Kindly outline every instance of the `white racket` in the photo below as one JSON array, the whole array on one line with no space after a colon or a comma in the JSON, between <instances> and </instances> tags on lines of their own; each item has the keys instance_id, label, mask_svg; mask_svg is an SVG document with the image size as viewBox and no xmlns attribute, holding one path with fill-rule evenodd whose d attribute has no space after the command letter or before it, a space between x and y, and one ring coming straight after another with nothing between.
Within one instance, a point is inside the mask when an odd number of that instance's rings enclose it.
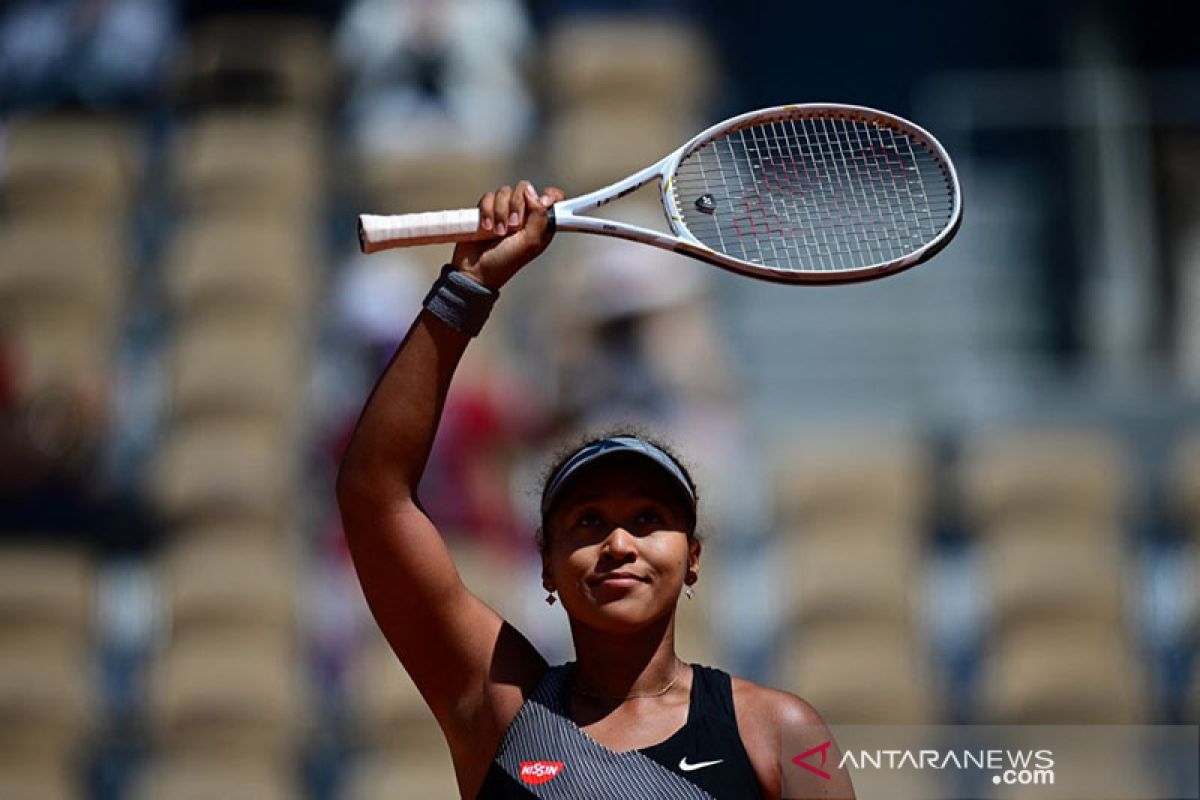
<instances>
[{"instance_id":1,"label":"white racket","mask_svg":"<svg viewBox=\"0 0 1200 800\"><path fill-rule=\"evenodd\" d=\"M750 277L789 283L845 283L883 277L924 262L941 250L955 234L961 221L961 191L955 169L943 147L928 132L907 120L866 107L832 104L805 104L774 107L741 115L712 126L657 163L605 188L554 204L549 214L557 230L616 236L687 255ZM360 244L364 252L416 245L497 238L493 232L480 229L478 209L385 216L359 216ZM633 225L581 214L624 196L657 179L671 235Z\"/></svg>"}]
</instances>

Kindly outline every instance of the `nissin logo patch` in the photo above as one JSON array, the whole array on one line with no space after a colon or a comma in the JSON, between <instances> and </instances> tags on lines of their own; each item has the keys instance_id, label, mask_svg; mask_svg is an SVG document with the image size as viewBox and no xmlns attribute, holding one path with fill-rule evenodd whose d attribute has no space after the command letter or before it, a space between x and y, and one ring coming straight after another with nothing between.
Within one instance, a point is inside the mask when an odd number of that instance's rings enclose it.
<instances>
[{"instance_id":1,"label":"nissin logo patch","mask_svg":"<svg viewBox=\"0 0 1200 800\"><path fill-rule=\"evenodd\" d=\"M565 765L561 762L545 761L529 761L520 763L520 777L523 782L530 785L537 785L546 783L559 775Z\"/></svg>"}]
</instances>

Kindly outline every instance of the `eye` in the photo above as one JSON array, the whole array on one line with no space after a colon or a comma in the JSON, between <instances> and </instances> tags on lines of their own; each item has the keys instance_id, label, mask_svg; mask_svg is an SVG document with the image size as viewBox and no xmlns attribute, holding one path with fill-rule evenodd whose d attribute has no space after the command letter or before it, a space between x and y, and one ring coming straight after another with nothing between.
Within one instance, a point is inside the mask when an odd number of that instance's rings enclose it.
<instances>
[{"instance_id":1,"label":"eye","mask_svg":"<svg viewBox=\"0 0 1200 800\"><path fill-rule=\"evenodd\" d=\"M655 525L663 523L663 516L656 509L648 508L640 511L636 517L636 521L639 526Z\"/></svg>"},{"instance_id":2,"label":"eye","mask_svg":"<svg viewBox=\"0 0 1200 800\"><path fill-rule=\"evenodd\" d=\"M599 512L593 509L587 509L582 512L578 516L575 523L577 527L583 527L587 528L599 526L603 521Z\"/></svg>"}]
</instances>

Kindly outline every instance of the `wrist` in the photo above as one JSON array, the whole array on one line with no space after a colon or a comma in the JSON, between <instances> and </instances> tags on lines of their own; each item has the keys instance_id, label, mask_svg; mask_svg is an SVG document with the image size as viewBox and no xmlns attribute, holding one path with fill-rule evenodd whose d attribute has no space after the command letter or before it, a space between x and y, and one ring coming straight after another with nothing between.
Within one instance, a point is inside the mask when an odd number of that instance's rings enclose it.
<instances>
[{"instance_id":1,"label":"wrist","mask_svg":"<svg viewBox=\"0 0 1200 800\"><path fill-rule=\"evenodd\" d=\"M452 264L445 265L448 266L468 277L476 283L492 291L498 291L502 286L502 282L497 281L493 278L491 279L480 270L477 265L467 264Z\"/></svg>"},{"instance_id":2,"label":"wrist","mask_svg":"<svg viewBox=\"0 0 1200 800\"><path fill-rule=\"evenodd\" d=\"M498 270L493 267L487 269L481 265L479 260L475 260L465 257L459 258L455 256L447 266L464 274L480 285L497 292L504 286L511 277L511 275L502 270Z\"/></svg>"},{"instance_id":3,"label":"wrist","mask_svg":"<svg viewBox=\"0 0 1200 800\"><path fill-rule=\"evenodd\" d=\"M478 335L488 317L495 302L499 296L499 289L490 287L469 272L457 268L452 264L446 264L422 304L431 314L453 329L470 337Z\"/></svg>"}]
</instances>

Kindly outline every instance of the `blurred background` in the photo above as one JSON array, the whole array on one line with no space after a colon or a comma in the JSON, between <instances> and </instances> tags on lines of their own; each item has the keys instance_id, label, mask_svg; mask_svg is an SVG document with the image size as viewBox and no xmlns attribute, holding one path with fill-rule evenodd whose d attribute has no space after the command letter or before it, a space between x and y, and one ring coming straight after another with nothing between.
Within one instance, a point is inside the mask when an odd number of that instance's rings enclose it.
<instances>
[{"instance_id":1,"label":"blurred background","mask_svg":"<svg viewBox=\"0 0 1200 800\"><path fill-rule=\"evenodd\" d=\"M564 437L631 421L667 437L695 467L708 537L697 599L680 607L680 654L805 695L833 723L1200 723L1200 134L1200 58L1191 29L1160 2L860 2L855 4L474 0L188 2L184 0L10 0L0 16L0 798L428 798L456 796L449 761L434 722L370 622L343 545L331 488L338 457L373 381L410 322L449 247L357 255L354 215L471 206L486 189L526 176L579 194L655 161L708 124L748 109L788 102L834 101L879 106L928 127L954 156L964 183L966 218L958 238L931 264L879 283L840 288L774 287L625 242L564 236L511 286L459 373L422 493L471 586L557 660L571 658L562 611L544 606L532 540L540 473ZM636 193L611 213L662 228L657 198ZM1170 774L1106 776L1161 787Z\"/></svg>"}]
</instances>

